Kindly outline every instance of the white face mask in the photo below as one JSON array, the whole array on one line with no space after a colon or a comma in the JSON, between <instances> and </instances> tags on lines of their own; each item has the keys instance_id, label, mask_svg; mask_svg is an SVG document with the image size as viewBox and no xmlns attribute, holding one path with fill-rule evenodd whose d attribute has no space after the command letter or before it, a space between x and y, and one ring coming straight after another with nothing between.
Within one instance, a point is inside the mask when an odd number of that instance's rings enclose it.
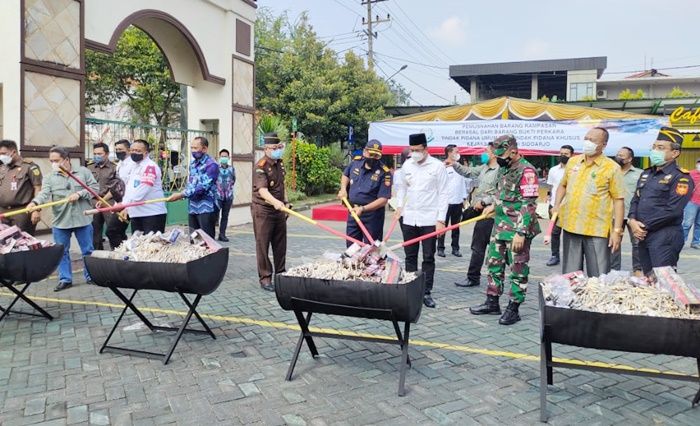
<instances>
[{"instance_id":1,"label":"white face mask","mask_svg":"<svg viewBox=\"0 0 700 426\"><path fill-rule=\"evenodd\" d=\"M59 172L60 170L60 163L56 162L51 162L51 166L53 171L55 172Z\"/></svg>"},{"instance_id":2,"label":"white face mask","mask_svg":"<svg viewBox=\"0 0 700 426\"><path fill-rule=\"evenodd\" d=\"M700 171L700 164L696 164L696 170Z\"/></svg>"},{"instance_id":3,"label":"white face mask","mask_svg":"<svg viewBox=\"0 0 700 426\"><path fill-rule=\"evenodd\" d=\"M411 154L411 158L414 162L418 163L422 161L425 157L426 154L423 152L412 152Z\"/></svg>"},{"instance_id":4,"label":"white face mask","mask_svg":"<svg viewBox=\"0 0 700 426\"><path fill-rule=\"evenodd\" d=\"M0 162L6 165L9 165L12 161L12 157L9 155L0 155Z\"/></svg>"},{"instance_id":5,"label":"white face mask","mask_svg":"<svg viewBox=\"0 0 700 426\"><path fill-rule=\"evenodd\" d=\"M584 140L583 143L583 153L588 156L590 156L595 155L598 148L598 145L588 140Z\"/></svg>"},{"instance_id":6,"label":"white face mask","mask_svg":"<svg viewBox=\"0 0 700 426\"><path fill-rule=\"evenodd\" d=\"M452 155L452 159L455 161L459 161L461 157L462 156L458 153L453 153Z\"/></svg>"}]
</instances>

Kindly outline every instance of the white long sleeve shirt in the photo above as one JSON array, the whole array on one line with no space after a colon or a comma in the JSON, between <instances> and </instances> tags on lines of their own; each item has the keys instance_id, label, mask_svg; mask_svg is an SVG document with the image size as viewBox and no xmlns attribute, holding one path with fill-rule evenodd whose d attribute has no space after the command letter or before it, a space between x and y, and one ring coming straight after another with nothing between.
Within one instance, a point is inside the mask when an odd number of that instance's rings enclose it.
<instances>
[{"instance_id":1,"label":"white long sleeve shirt","mask_svg":"<svg viewBox=\"0 0 700 426\"><path fill-rule=\"evenodd\" d=\"M448 190L449 194L448 203L451 205L462 204L468 195L468 188L471 184L471 179L462 177L461 175L457 174L453 167L449 165L446 169L448 184Z\"/></svg>"},{"instance_id":2,"label":"white long sleeve shirt","mask_svg":"<svg viewBox=\"0 0 700 426\"><path fill-rule=\"evenodd\" d=\"M128 178L126 181L126 187L123 204L134 202L150 200L164 197L162 185L162 174L159 166L149 158L144 158L143 160L129 168ZM130 217L142 217L166 214L167 210L164 202L160 202L127 208Z\"/></svg>"},{"instance_id":3,"label":"white long sleeve shirt","mask_svg":"<svg viewBox=\"0 0 700 426\"><path fill-rule=\"evenodd\" d=\"M442 162L429 155L422 164L418 164L411 160L407 161L401 168L402 172L399 176L402 182L397 182L397 198L402 209L403 223L410 226L434 226L437 221L444 221L447 212L449 193L447 173Z\"/></svg>"}]
</instances>

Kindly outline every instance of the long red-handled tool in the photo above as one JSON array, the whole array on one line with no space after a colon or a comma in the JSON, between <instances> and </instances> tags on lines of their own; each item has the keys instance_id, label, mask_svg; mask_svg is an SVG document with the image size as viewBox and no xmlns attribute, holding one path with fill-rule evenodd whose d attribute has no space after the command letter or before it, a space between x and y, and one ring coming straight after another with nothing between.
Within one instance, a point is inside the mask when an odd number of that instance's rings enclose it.
<instances>
[{"instance_id":1,"label":"long red-handled tool","mask_svg":"<svg viewBox=\"0 0 700 426\"><path fill-rule=\"evenodd\" d=\"M70 171L59 165L61 171L62 171L72 179L76 182L95 198L97 199L106 206L110 204L95 191L82 181Z\"/></svg>"},{"instance_id":2,"label":"long red-handled tool","mask_svg":"<svg viewBox=\"0 0 700 426\"><path fill-rule=\"evenodd\" d=\"M126 208L131 207L135 207L155 203L163 202L167 202L169 198L165 197L163 198L159 198L153 199L122 204L116 204L112 206L108 207L85 210L84 213L86 215L91 215L99 213L120 211Z\"/></svg>"},{"instance_id":3,"label":"long red-handled tool","mask_svg":"<svg viewBox=\"0 0 700 426\"><path fill-rule=\"evenodd\" d=\"M551 240L551 236L558 217L558 212L555 212L550 220L546 233L545 233L543 241L545 245L549 244Z\"/></svg>"},{"instance_id":4,"label":"long red-handled tool","mask_svg":"<svg viewBox=\"0 0 700 426\"><path fill-rule=\"evenodd\" d=\"M386 235L385 236L383 240L385 242L389 241L390 238L399 220L401 215L397 214L397 212L395 212ZM405 196L402 202L402 205L405 205L406 200ZM398 208L402 208L404 207L400 207Z\"/></svg>"},{"instance_id":5,"label":"long red-handled tool","mask_svg":"<svg viewBox=\"0 0 700 426\"><path fill-rule=\"evenodd\" d=\"M374 245L375 242L371 235L363 223L350 204L346 197L343 197L341 200L355 221L358 225L370 244Z\"/></svg>"},{"instance_id":6,"label":"long red-handled tool","mask_svg":"<svg viewBox=\"0 0 700 426\"><path fill-rule=\"evenodd\" d=\"M394 250L415 244L426 239L434 237L442 234L467 224L481 220L487 218L487 216L482 214L482 215L448 226L440 230L437 230L427 234L396 244L388 248L389 251Z\"/></svg>"},{"instance_id":7,"label":"long red-handled tool","mask_svg":"<svg viewBox=\"0 0 700 426\"><path fill-rule=\"evenodd\" d=\"M330 233L360 246L364 246L367 244L360 241L328 226L292 210L285 207L279 209L283 211L288 214L289 214L318 227Z\"/></svg>"}]
</instances>

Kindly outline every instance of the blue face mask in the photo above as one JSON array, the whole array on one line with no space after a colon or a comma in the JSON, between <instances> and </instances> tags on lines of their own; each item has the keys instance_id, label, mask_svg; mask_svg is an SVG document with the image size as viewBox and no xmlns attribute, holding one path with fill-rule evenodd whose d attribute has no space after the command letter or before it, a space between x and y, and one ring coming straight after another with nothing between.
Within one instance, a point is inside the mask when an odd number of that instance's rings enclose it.
<instances>
[{"instance_id":1,"label":"blue face mask","mask_svg":"<svg viewBox=\"0 0 700 426\"><path fill-rule=\"evenodd\" d=\"M489 156L488 153L484 152L485 153L482 153L480 157L482 165L483 164L487 164L489 160Z\"/></svg>"},{"instance_id":2,"label":"blue face mask","mask_svg":"<svg viewBox=\"0 0 700 426\"><path fill-rule=\"evenodd\" d=\"M96 155L93 157L93 161L98 164L103 162L105 159L105 157L104 156L100 156Z\"/></svg>"},{"instance_id":3,"label":"blue face mask","mask_svg":"<svg viewBox=\"0 0 700 426\"><path fill-rule=\"evenodd\" d=\"M192 155L195 160L198 160L202 158L204 154L204 152L192 152Z\"/></svg>"},{"instance_id":4,"label":"blue face mask","mask_svg":"<svg viewBox=\"0 0 700 426\"><path fill-rule=\"evenodd\" d=\"M273 150L270 156L270 158L274 160L278 160L282 158L284 150L282 149L275 149L277 150Z\"/></svg>"}]
</instances>

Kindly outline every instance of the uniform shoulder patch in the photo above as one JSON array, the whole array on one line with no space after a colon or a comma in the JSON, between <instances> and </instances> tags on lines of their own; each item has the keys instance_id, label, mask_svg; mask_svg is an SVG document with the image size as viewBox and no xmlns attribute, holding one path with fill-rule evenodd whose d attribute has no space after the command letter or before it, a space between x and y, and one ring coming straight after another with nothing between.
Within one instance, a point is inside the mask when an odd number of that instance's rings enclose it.
<instances>
[{"instance_id":1,"label":"uniform shoulder patch","mask_svg":"<svg viewBox=\"0 0 700 426\"><path fill-rule=\"evenodd\" d=\"M39 167L34 166L36 167L31 168L32 172L35 176L40 176L41 174Z\"/></svg>"},{"instance_id":2,"label":"uniform shoulder patch","mask_svg":"<svg viewBox=\"0 0 700 426\"><path fill-rule=\"evenodd\" d=\"M353 159L354 160L360 160L362 159L362 155L356 155L358 156L354 156Z\"/></svg>"},{"instance_id":3,"label":"uniform shoulder patch","mask_svg":"<svg viewBox=\"0 0 700 426\"><path fill-rule=\"evenodd\" d=\"M683 183L679 182L676 186L676 190L675 191L677 195L683 196L687 194L689 190L689 186L688 183Z\"/></svg>"},{"instance_id":4,"label":"uniform shoulder patch","mask_svg":"<svg viewBox=\"0 0 700 426\"><path fill-rule=\"evenodd\" d=\"M384 165L383 164L382 169L383 171L388 173L389 171L390 173L390 168L388 166Z\"/></svg>"}]
</instances>

